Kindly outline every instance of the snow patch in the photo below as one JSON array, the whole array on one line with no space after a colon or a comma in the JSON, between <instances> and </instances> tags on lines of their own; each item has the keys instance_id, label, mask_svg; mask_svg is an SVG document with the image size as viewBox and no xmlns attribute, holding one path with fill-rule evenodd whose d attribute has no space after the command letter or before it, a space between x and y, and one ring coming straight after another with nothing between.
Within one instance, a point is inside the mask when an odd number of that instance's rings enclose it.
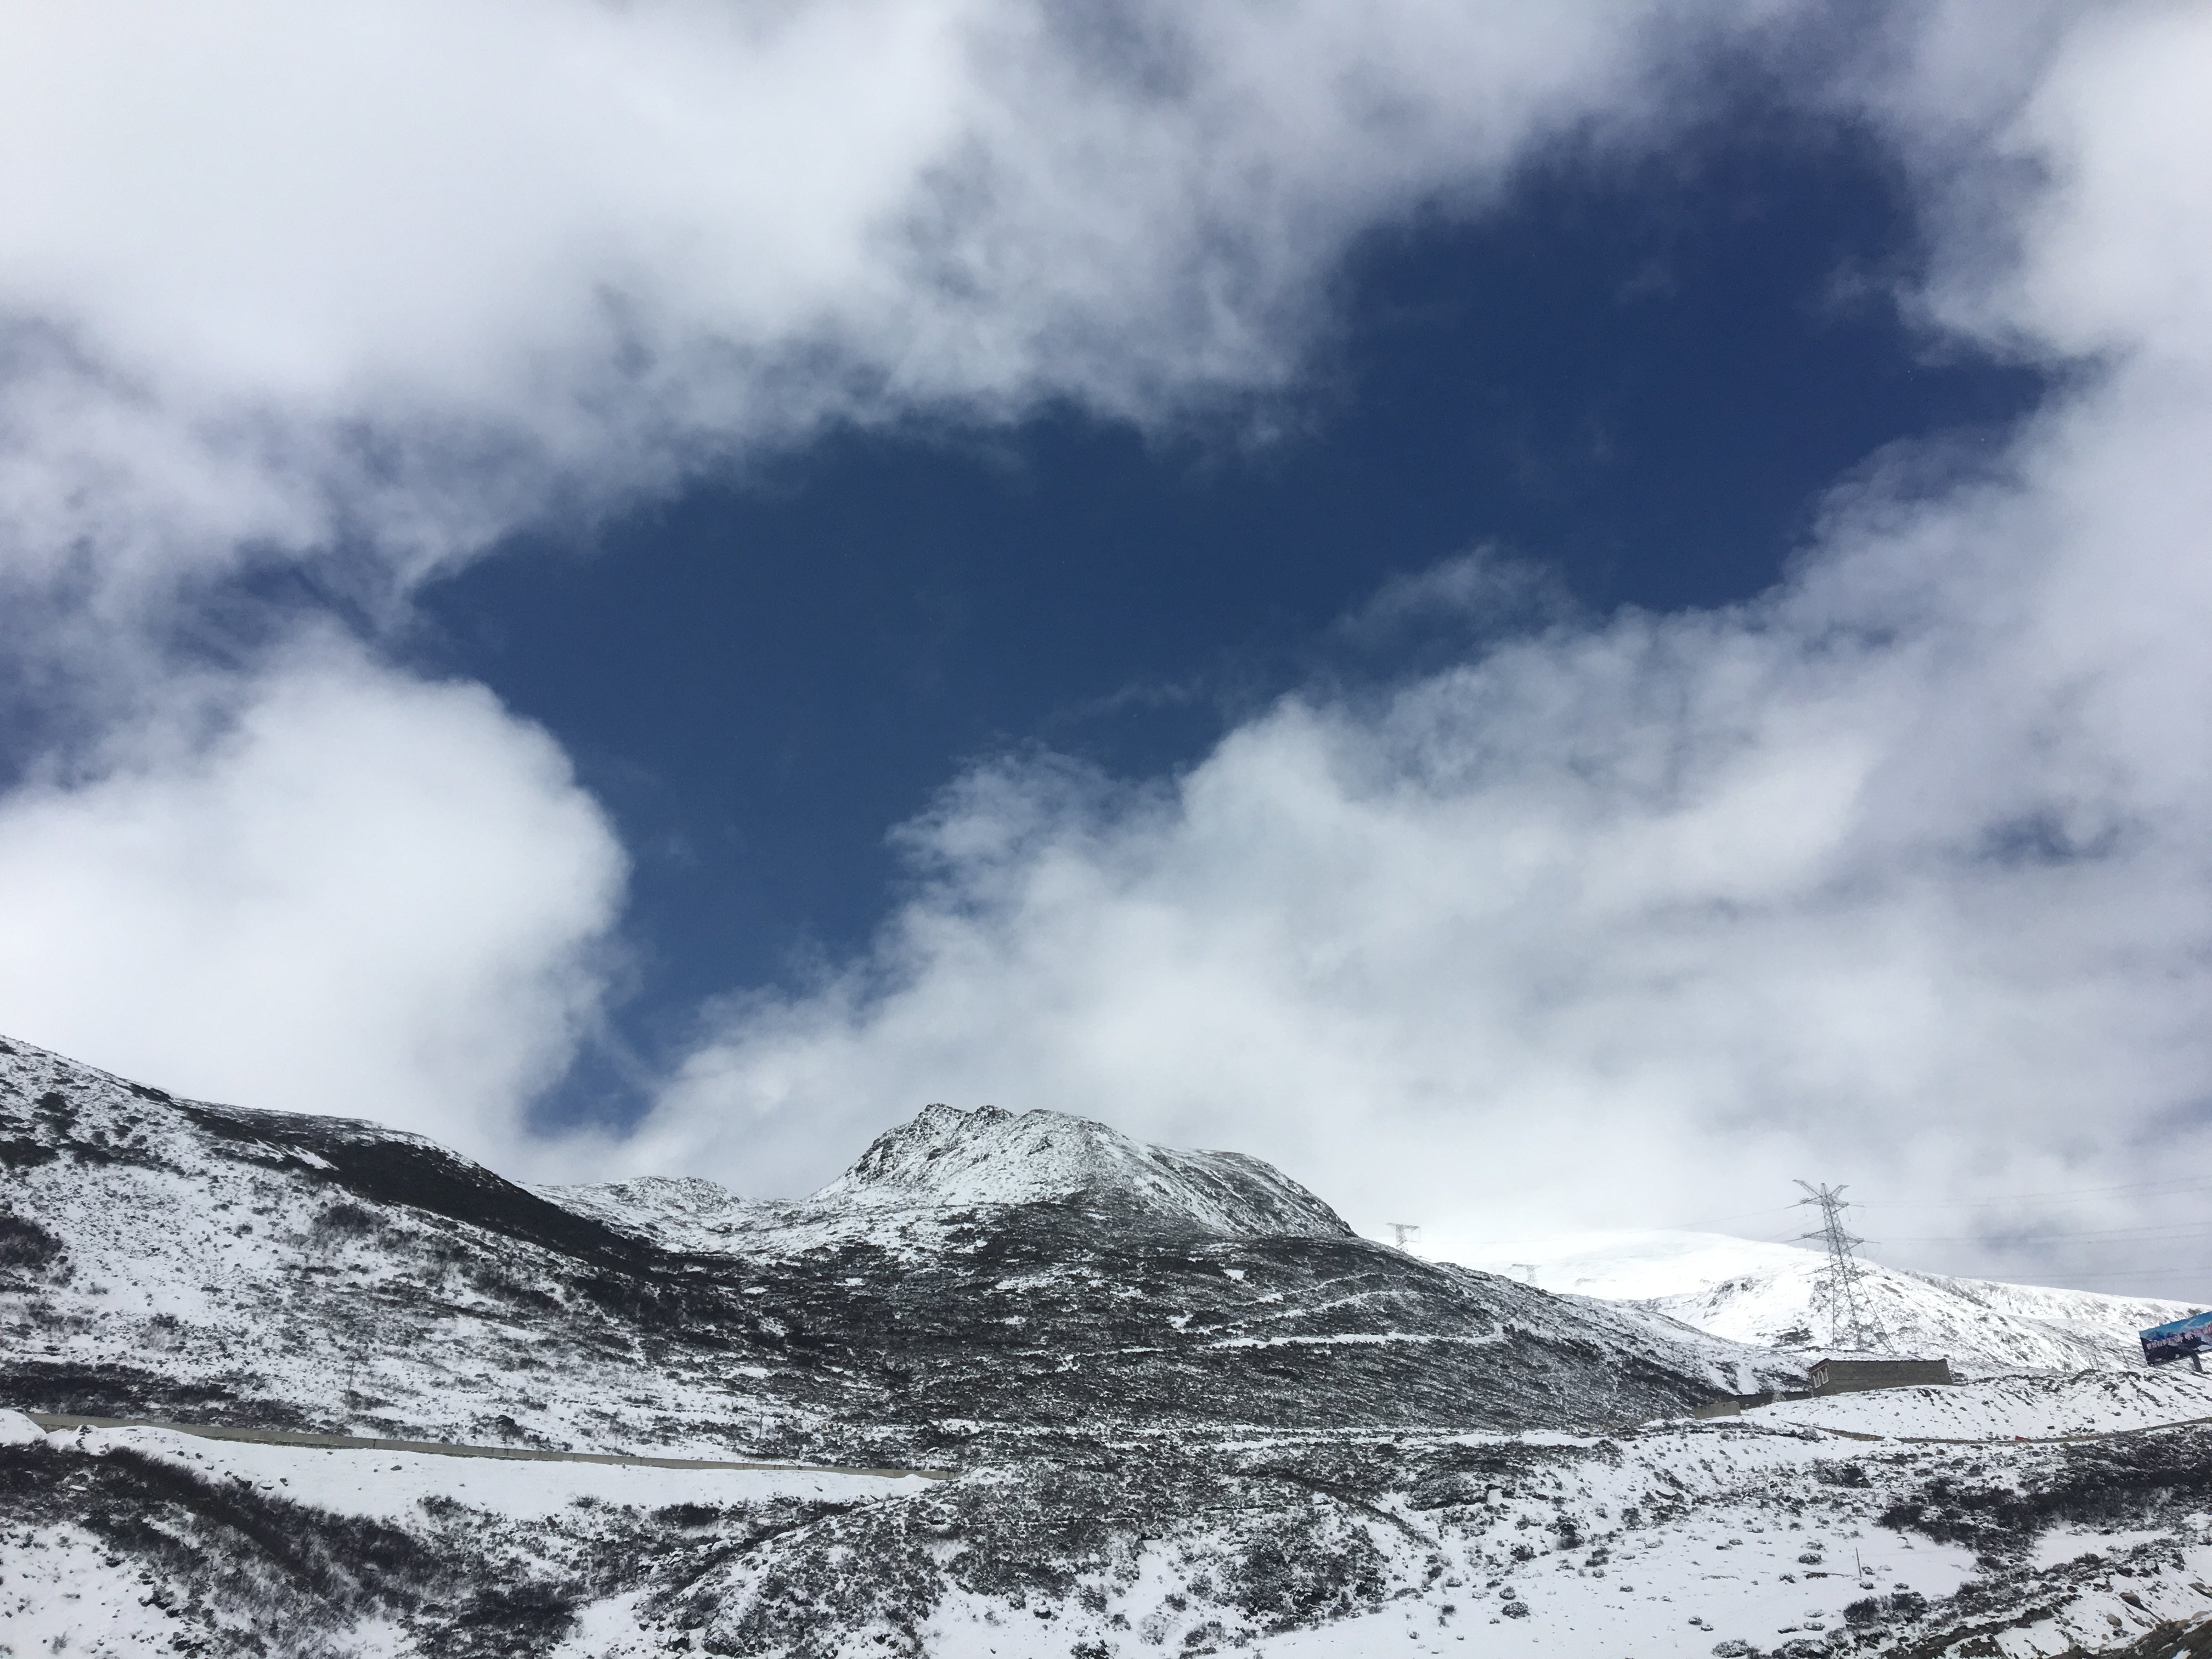
<instances>
[{"instance_id":1,"label":"snow patch","mask_svg":"<svg viewBox=\"0 0 2212 1659\"><path fill-rule=\"evenodd\" d=\"M0 1446L30 1444L44 1439L44 1433L31 1419L21 1413L9 1410L0 1410Z\"/></svg>"}]
</instances>

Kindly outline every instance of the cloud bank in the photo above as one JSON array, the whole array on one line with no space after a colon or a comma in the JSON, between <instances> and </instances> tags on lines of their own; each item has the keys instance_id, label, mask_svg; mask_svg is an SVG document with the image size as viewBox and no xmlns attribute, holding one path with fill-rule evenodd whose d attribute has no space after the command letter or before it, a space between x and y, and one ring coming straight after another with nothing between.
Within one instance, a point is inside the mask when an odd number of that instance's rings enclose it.
<instances>
[{"instance_id":1,"label":"cloud bank","mask_svg":"<svg viewBox=\"0 0 2212 1659\"><path fill-rule=\"evenodd\" d=\"M2212 521L2212 221L2190 195L2212 155L2199 88L2212 74L2212 18L2147 6L2084 15L2045 46L2025 94L1963 134L1955 110L1916 111L1913 88L1947 84L1953 20L1939 17L1875 105L1920 163L1940 253L1919 308L1943 327L2076 368L2075 385L1996 457L1899 451L1839 489L1793 579L1753 605L1551 629L1377 696L1292 696L1178 778L1129 789L1047 759L979 769L904 833L925 886L863 963L811 995L736 1003L669 1089L641 1147L802 1186L823 1170L820 1146L854 1139L928 1088L950 1098L1059 1106L1174 1141L1251 1146L1340 1198L1368 1229L1407 1218L1460 1240L1596 1223L1679 1224L1787 1201L1794 1176L1847 1180L1899 1206L2203 1175L2212 1105L2212 872L2203 829L2212 818L2212 586L2203 527ZM1978 1226L1903 1208L1874 1214L1869 1231L1961 1237L1893 1249L1892 1259L2030 1276L2094 1276L2082 1249L2020 1241L2099 1224L2100 1208L1991 1210ZM1483 585L1459 567L1389 594L1382 612ZM1963 200L1954 162L1970 142L1983 194ZM2136 1204L2113 1195L2103 1224L2126 1225Z\"/></svg>"},{"instance_id":2,"label":"cloud bank","mask_svg":"<svg viewBox=\"0 0 2212 1659\"><path fill-rule=\"evenodd\" d=\"M127 3L14 7L0 86L0 162L14 183L0 234L0 524L14 571L122 605L246 564L306 557L362 592L387 596L521 525L570 523L837 421L928 415L990 422L1059 396L1143 422L1286 379L1346 239L1425 199L1479 202L1534 144L1576 131L1626 133L1654 119L1673 40L1759 14L1753 0L1664 8L1635 0L1559 8L1228 3L1085 8L1013 0L814 0L809 4L397 0L301 9L225 0L187 11Z\"/></svg>"},{"instance_id":3,"label":"cloud bank","mask_svg":"<svg viewBox=\"0 0 2212 1659\"><path fill-rule=\"evenodd\" d=\"M1683 11L1633 1L1549 11L1243 3L1095 9L986 0L732 5L692 1L150 6L9 7L0 118L0 600L12 760L31 781L0 801L16 909L1 972L13 1030L100 1060L264 1104L356 1110L530 1159L521 1113L608 985L592 967L618 913L607 831L536 732L465 687L425 684L397 665L411 592L518 529L562 532L844 422L1003 422L1054 398L1152 426L1283 388L1324 307L1329 268L1348 238L1425 200L1482 201L1533 146L1650 122L1674 33L1756 14L1749 0ZM365 643L307 674L340 617Z\"/></svg>"},{"instance_id":4,"label":"cloud bank","mask_svg":"<svg viewBox=\"0 0 2212 1659\"><path fill-rule=\"evenodd\" d=\"M463 689L417 684L374 643L420 584L518 528L571 526L842 421L1003 421L1053 398L1155 425L1289 380L1346 239L1425 200L1477 206L1533 146L1652 125L1680 34L1759 15L1751 3L1444 11L1417 4L1076 8L980 0L773 5L402 3L13 8L0 77L0 162L15 185L0 227L0 579L13 690L35 783L1 801L18 873L14 1028L100 1059L266 1103L366 1109L413 1127L515 1139L529 1089L565 1063L576 1009L605 993L585 963L611 921L605 837L533 732L481 703L464 732L449 717ZM412 767L465 743L492 798L449 850ZM296 641L335 608L369 630L372 644L310 696ZM163 837L274 858L267 903ZM451 871L504 846L503 905L450 905ZM449 1026L475 1018L508 1033L461 1065ZM192 1019L120 1009L108 987L140 984ZM327 855L382 823L387 855L364 867ZM325 601L270 603L269 576L296 568ZM191 933L235 961L236 973L187 974ZM349 1021L348 994L380 1008L343 1044L309 1036ZM421 931L355 939L362 906ZM257 956L287 997L246 991ZM228 714L179 722L178 699ZM387 737L420 726L418 755Z\"/></svg>"},{"instance_id":5,"label":"cloud bank","mask_svg":"<svg viewBox=\"0 0 2212 1659\"><path fill-rule=\"evenodd\" d=\"M427 1128L483 1156L513 1155L515 1104L557 1077L601 990L600 940L617 914L626 861L607 823L547 734L514 720L477 686L427 684L378 666L349 645L299 645L247 684L216 677L191 689L158 729L134 728L69 778L32 782L0 800L0 902L14 945L0 955L0 1000L10 1030L183 1092Z\"/></svg>"}]
</instances>

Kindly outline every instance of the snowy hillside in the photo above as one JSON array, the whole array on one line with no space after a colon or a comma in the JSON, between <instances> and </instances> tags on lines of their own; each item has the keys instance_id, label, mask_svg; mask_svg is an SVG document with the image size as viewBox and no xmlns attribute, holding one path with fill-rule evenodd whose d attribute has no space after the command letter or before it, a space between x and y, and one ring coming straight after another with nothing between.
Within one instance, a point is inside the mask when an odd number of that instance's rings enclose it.
<instances>
[{"instance_id":1,"label":"snowy hillside","mask_svg":"<svg viewBox=\"0 0 2212 1659\"><path fill-rule=\"evenodd\" d=\"M1695 1232L1618 1231L1568 1235L1490 1248L1454 1257L1469 1267L1515 1275L1548 1290L1631 1303L1729 1340L1810 1354L1826 1351L1829 1328L1826 1255L1791 1246ZM1947 1355L1968 1370L2142 1368L2137 1332L2197 1310L2185 1304L1917 1273L1868 1263L1860 1285L1862 1305L1898 1352Z\"/></svg>"},{"instance_id":2,"label":"snowy hillside","mask_svg":"<svg viewBox=\"0 0 2212 1659\"><path fill-rule=\"evenodd\" d=\"M1352 1230L1319 1198L1258 1159L1231 1152L1182 1151L1140 1144L1102 1123L1049 1110L1014 1113L991 1105L969 1111L939 1104L878 1139L847 1173L810 1200L810 1205L953 1208L1066 1200L1180 1218L1205 1231L1229 1234L1350 1237Z\"/></svg>"},{"instance_id":3,"label":"snowy hillside","mask_svg":"<svg viewBox=\"0 0 2212 1659\"><path fill-rule=\"evenodd\" d=\"M1261 1160L1232 1152L1183 1151L1139 1143L1108 1126L1066 1113L931 1106L877 1139L848 1171L811 1197L794 1203L749 1200L706 1180L659 1178L541 1189L558 1203L684 1251L732 1252L865 1241L897 1250L941 1248L947 1232L975 1214L1042 1203L1073 1205L1101 1222L1135 1217L1150 1225L1180 1225L1217 1236L1350 1237L1352 1232L1327 1204Z\"/></svg>"},{"instance_id":4,"label":"snowy hillside","mask_svg":"<svg viewBox=\"0 0 2212 1659\"><path fill-rule=\"evenodd\" d=\"M1984 1379L1969 1387L1932 1387L1891 1389L1777 1402L1751 1413L1757 1421L1772 1425L1805 1425L1837 1431L1889 1436L1947 1437L1972 1440L2056 1437L2140 1430L2160 1425L2212 1419L2212 1374L2197 1374L2183 1366L2154 1370L2103 1370L2009 1376Z\"/></svg>"},{"instance_id":5,"label":"snowy hillside","mask_svg":"<svg viewBox=\"0 0 2212 1659\"><path fill-rule=\"evenodd\" d=\"M1801 1380L1789 1358L1691 1329L1647 1307L1559 1294L1352 1237L1322 1200L1250 1158L1140 1146L1103 1126L1049 1113L931 1111L880 1138L842 1178L801 1204L753 1204L697 1180L530 1192L429 1142L355 1121L268 1115L177 1099L25 1046L0 1050L0 1650L94 1655L262 1653L274 1659L628 1659L700 1650L769 1659L1109 1659L1234 1651L1341 1659L1381 1652L1762 1659L2129 1654L2211 1650L2212 1382L2092 1371L1784 1404L1710 1423L1684 1414L1708 1395ZM213 1440L165 1426L41 1426L9 1408L517 1447L808 1463L774 1469L518 1462L428 1449Z\"/></svg>"},{"instance_id":6,"label":"snowy hillside","mask_svg":"<svg viewBox=\"0 0 2212 1659\"><path fill-rule=\"evenodd\" d=\"M1349 1235L1321 1201L1255 1161L1139 1147L1102 1127L1051 1114L935 1113L882 1138L841 1181L801 1205L743 1205L698 1183L637 1183L649 1210L619 1225L619 1191L532 1194L428 1142L350 1121L284 1116L179 1100L19 1044L0 1050L0 1152L11 1167L0 1272L0 1401L53 1412L159 1416L592 1449L844 1456L871 1464L933 1463L978 1437L1060 1431L1103 1421L1255 1426L1358 1423L1508 1426L1632 1421L1680 1410L1711 1393L1794 1376L1771 1357L1594 1304L1419 1260Z\"/></svg>"},{"instance_id":7,"label":"snowy hillside","mask_svg":"<svg viewBox=\"0 0 2212 1659\"><path fill-rule=\"evenodd\" d=\"M705 1178L649 1176L618 1182L538 1188L543 1196L568 1209L678 1252L713 1252L730 1249L732 1239L756 1230L780 1207L751 1202Z\"/></svg>"}]
</instances>

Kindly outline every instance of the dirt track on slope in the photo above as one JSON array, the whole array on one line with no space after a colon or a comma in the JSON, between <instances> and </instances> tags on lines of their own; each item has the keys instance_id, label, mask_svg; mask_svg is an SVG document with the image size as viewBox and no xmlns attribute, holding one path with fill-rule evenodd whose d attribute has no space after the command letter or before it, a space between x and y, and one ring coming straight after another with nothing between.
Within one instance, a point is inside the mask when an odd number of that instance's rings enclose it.
<instances>
[{"instance_id":1,"label":"dirt track on slope","mask_svg":"<svg viewBox=\"0 0 2212 1659\"><path fill-rule=\"evenodd\" d=\"M937 1469L854 1468L837 1466L687 1459L464 1444L185 1423L158 1419L82 1416L27 1412L23 1414L46 1431L136 1428L162 1430L204 1438L315 1449L372 1450L518 1461L558 1462L689 1470L720 1470L830 1474L890 1480L912 1477L939 1480L957 1478L957 1472Z\"/></svg>"}]
</instances>

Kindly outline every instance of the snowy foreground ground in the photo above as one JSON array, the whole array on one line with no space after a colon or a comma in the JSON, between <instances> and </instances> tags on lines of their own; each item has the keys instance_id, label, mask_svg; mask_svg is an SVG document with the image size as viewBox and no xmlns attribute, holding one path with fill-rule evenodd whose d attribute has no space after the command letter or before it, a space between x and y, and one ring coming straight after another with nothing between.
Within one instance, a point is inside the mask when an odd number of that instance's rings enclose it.
<instances>
[{"instance_id":1,"label":"snowy foreground ground","mask_svg":"<svg viewBox=\"0 0 2212 1659\"><path fill-rule=\"evenodd\" d=\"M890 1480L827 1472L689 1471L580 1463L520 1462L366 1450L326 1450L204 1439L171 1431L137 1428L43 1433L21 1413L0 1413L0 1445L56 1449L68 1464L131 1453L196 1485L241 1490L325 1516L435 1536L432 1520L472 1513L496 1528L526 1533L575 1516L683 1506L757 1512L789 1505L854 1503L912 1496L931 1483L920 1477ZM180 1631L177 1601L147 1562L119 1555L112 1538L79 1523L65 1523L0 1541L0 1654L134 1655L173 1650ZM623 1597L599 1608L600 1631L584 1632L556 1650L580 1654L660 1651ZM422 1650L404 1627L373 1619L348 1632L335 1650L364 1656L414 1654Z\"/></svg>"},{"instance_id":2,"label":"snowy foreground ground","mask_svg":"<svg viewBox=\"0 0 2212 1659\"><path fill-rule=\"evenodd\" d=\"M0 1540L0 1650L11 1655L254 1651L258 1577L316 1571L297 1545L318 1538L344 1583L320 1597L325 1629L276 1650L370 1656L476 1651L603 1657L693 1651L1012 1656L1242 1650L1284 1659L1395 1653L1657 1656L1899 1652L2027 1656L2167 1650L2189 1622L2212 1615L2212 1437L2187 1420L2212 1415L2212 1378L2088 1372L1790 1403L1725 1421L1659 1423L1608 1437L1540 1433L1331 1438L1336 1449L1278 1436L1208 1449L1221 1482L1301 1486L1335 1556L1357 1566L1350 1595L1316 1577L1326 1607L1267 1595L1261 1577L1316 1573L1311 1527L1268 1545L1279 1513L1218 1500L1144 1536L1107 1532L1024 1589L963 1583L958 1558L991 1544L988 1513L1021 1507L1049 1474L1036 1467L977 1469L951 1482L787 1471L689 1471L243 1444L143 1428L43 1433L21 1415L0 1413L0 1452L32 1458L57 1492L126 1474L141 1497L122 1537L94 1503ZM945 1567L923 1624L901 1626L890 1595L846 1587L848 1617L767 1649L742 1610L840 1553L892 1593L912 1561ZM486 1645L430 1647L401 1595L380 1608L364 1561L402 1571L410 1553L499 1568L508 1602L484 1608ZM216 1527L285 1528L296 1549L204 1577L166 1574ZM594 1586L532 1645L528 1621L556 1583ZM1319 1469L1371 1467L1382 1480L1355 1485ZM1168 1449L1135 1442L1114 1450L1156 1465ZM887 1525L919 1547L905 1555L882 1547ZM161 1486L179 1499L166 1513L142 1493Z\"/></svg>"}]
</instances>

